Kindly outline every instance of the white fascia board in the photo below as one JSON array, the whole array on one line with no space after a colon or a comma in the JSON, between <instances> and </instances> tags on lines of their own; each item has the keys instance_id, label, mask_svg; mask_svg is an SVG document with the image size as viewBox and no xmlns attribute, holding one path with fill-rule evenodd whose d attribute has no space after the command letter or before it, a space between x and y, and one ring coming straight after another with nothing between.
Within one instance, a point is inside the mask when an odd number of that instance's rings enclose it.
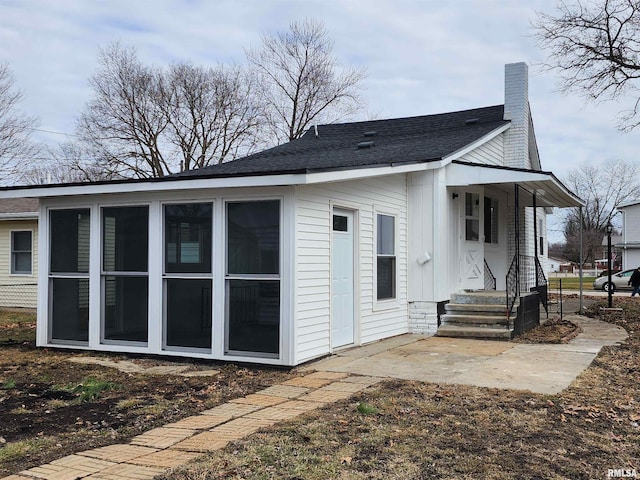
<instances>
[{"instance_id":1,"label":"white fascia board","mask_svg":"<svg viewBox=\"0 0 640 480\"><path fill-rule=\"evenodd\" d=\"M18 198L29 197L40 198L70 196L169 191L213 189L226 188L280 186L314 184L367 178L439 168L443 166L443 161L428 162L394 165L379 167L370 167L298 174L266 175L239 177L211 178L193 178L181 180L145 182L137 182L64 185L49 187L38 187L19 189L9 189L0 191L0 198Z\"/></svg>"},{"instance_id":2,"label":"white fascia board","mask_svg":"<svg viewBox=\"0 0 640 480\"><path fill-rule=\"evenodd\" d=\"M640 201L638 200L632 200L632 201L621 204L615 208L619 209L618 210L634 206L639 205L640 205Z\"/></svg>"},{"instance_id":3,"label":"white fascia board","mask_svg":"<svg viewBox=\"0 0 640 480\"><path fill-rule=\"evenodd\" d=\"M0 198L49 197L126 193L174 191L242 187L278 186L305 183L306 174L286 174L284 175L269 175L238 177L212 178L192 178L181 180L113 183L64 185L49 187L36 187L25 189L8 189L0 192Z\"/></svg>"},{"instance_id":4,"label":"white fascia board","mask_svg":"<svg viewBox=\"0 0 640 480\"><path fill-rule=\"evenodd\" d=\"M475 185L512 184L530 185L532 188L545 190L539 206L583 206L584 202L566 189L553 175L545 172L512 170L505 168L493 168L489 166L475 165L467 165L454 163L447 166L447 187L459 187ZM551 198L551 203L544 202L544 194Z\"/></svg>"},{"instance_id":5,"label":"white fascia board","mask_svg":"<svg viewBox=\"0 0 640 480\"><path fill-rule=\"evenodd\" d=\"M434 161L393 165L381 167L330 171L324 172L315 172L307 174L306 184L315 184L362 179L403 173L407 173L437 169L442 167L447 163L442 160Z\"/></svg>"},{"instance_id":6,"label":"white fascia board","mask_svg":"<svg viewBox=\"0 0 640 480\"><path fill-rule=\"evenodd\" d=\"M490 132L477 140L454 152L442 158L447 163L460 158L477 148L491 140L510 128L511 124L506 124Z\"/></svg>"},{"instance_id":7,"label":"white fascia board","mask_svg":"<svg viewBox=\"0 0 640 480\"><path fill-rule=\"evenodd\" d=\"M476 166L456 164L452 164L447 167L447 187L462 186L507 183L520 183L525 181L532 182L549 181L552 177L546 174L535 172L524 172L498 168L483 168L483 166Z\"/></svg>"}]
</instances>

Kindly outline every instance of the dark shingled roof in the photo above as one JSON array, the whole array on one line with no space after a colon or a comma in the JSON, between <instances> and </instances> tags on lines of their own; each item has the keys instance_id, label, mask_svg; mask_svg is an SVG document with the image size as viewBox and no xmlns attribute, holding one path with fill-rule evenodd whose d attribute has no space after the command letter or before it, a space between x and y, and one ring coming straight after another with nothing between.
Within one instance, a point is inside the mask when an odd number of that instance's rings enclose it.
<instances>
[{"instance_id":1,"label":"dark shingled roof","mask_svg":"<svg viewBox=\"0 0 640 480\"><path fill-rule=\"evenodd\" d=\"M404 118L337 124L321 125L317 127L318 137L312 127L301 138L230 162L176 174L173 178L196 177L219 177L297 173L306 173L311 171L345 169L435 161L461 149L509 122L503 119L504 106L499 105L488 107L448 113ZM363 142L374 142L369 146L357 146Z\"/></svg>"}]
</instances>

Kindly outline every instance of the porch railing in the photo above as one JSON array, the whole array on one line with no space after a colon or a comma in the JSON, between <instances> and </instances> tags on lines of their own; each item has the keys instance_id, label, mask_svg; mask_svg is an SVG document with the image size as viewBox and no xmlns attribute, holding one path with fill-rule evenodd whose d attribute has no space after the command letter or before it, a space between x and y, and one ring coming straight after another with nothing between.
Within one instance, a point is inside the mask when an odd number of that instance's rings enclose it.
<instances>
[{"instance_id":1,"label":"porch railing","mask_svg":"<svg viewBox=\"0 0 640 480\"><path fill-rule=\"evenodd\" d=\"M507 316L512 312L516 301L521 292L525 292L538 291L540 300L548 314L548 286L546 277L538 258L534 256L520 255L516 255L513 259L506 278Z\"/></svg>"},{"instance_id":2,"label":"porch railing","mask_svg":"<svg viewBox=\"0 0 640 480\"><path fill-rule=\"evenodd\" d=\"M515 302L519 295L520 289L519 285L518 264L518 256L514 256L506 276L506 281L507 319L510 318ZM507 321L507 328L510 328L509 321Z\"/></svg>"},{"instance_id":3,"label":"porch railing","mask_svg":"<svg viewBox=\"0 0 640 480\"><path fill-rule=\"evenodd\" d=\"M547 279L541 264L538 258L534 256L536 271L536 282L535 286L530 290L535 290L539 293L539 297L548 317L548 284Z\"/></svg>"},{"instance_id":4,"label":"porch railing","mask_svg":"<svg viewBox=\"0 0 640 480\"><path fill-rule=\"evenodd\" d=\"M493 274L485 258L484 263L484 290L496 290L497 283L496 278Z\"/></svg>"}]
</instances>

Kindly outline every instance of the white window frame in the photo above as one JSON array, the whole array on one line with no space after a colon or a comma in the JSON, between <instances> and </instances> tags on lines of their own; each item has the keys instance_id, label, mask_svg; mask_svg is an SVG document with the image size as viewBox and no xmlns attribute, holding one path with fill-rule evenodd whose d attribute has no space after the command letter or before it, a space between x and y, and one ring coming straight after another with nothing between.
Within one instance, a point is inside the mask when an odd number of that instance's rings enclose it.
<instances>
[{"instance_id":1,"label":"white window frame","mask_svg":"<svg viewBox=\"0 0 640 480\"><path fill-rule=\"evenodd\" d=\"M373 311L395 308L399 305L399 286L398 277L399 265L398 252L399 230L398 226L399 212L376 208L373 212L373 285ZM378 215L388 216L394 218L394 245L395 269L394 273L395 283L395 296L390 298L378 299L377 293L378 283L378 271L377 267L378 253ZM390 257L390 255L383 255L386 257Z\"/></svg>"},{"instance_id":2,"label":"white window frame","mask_svg":"<svg viewBox=\"0 0 640 480\"><path fill-rule=\"evenodd\" d=\"M216 207L216 201L209 199L193 199L189 200L181 201L176 200L160 203L160 220L162 228L162 321L162 351L203 353L212 354L215 342L215 306L214 273L216 253L215 249ZM166 272L166 230L165 207L173 205L185 205L187 204L208 204L212 206L211 219L211 227L212 231L211 240L211 268L209 273L202 273ZM211 280L211 322L212 336L210 348L183 347L167 344L167 279L180 279Z\"/></svg>"},{"instance_id":3,"label":"white window frame","mask_svg":"<svg viewBox=\"0 0 640 480\"><path fill-rule=\"evenodd\" d=\"M500 201L496 198L490 195L485 194L483 197L483 212L482 214L483 228L486 224L486 212L484 211L486 207L486 200L489 199L492 205L495 204L496 208L496 213L495 217L496 223L495 228L491 220L491 229L496 228L496 242L491 241L492 239L492 231L487 232L485 227L483 229L485 247L490 246L498 246L500 243Z\"/></svg>"},{"instance_id":4,"label":"white window frame","mask_svg":"<svg viewBox=\"0 0 640 480\"><path fill-rule=\"evenodd\" d=\"M222 358L259 358L279 360L283 359L285 346L283 341L285 324L284 323L285 295L284 286L285 252L284 245L285 223L285 200L283 196L230 196L222 199L222 227L221 231L223 242L222 270L223 274L222 280L223 290L224 313L223 328L224 332ZM279 274L229 274L228 269L228 204L239 203L269 202L270 201L279 201ZM279 281L279 331L278 354L260 352L238 351L229 349L229 335L230 331L229 318L229 283L233 280L256 280Z\"/></svg>"},{"instance_id":5,"label":"white window frame","mask_svg":"<svg viewBox=\"0 0 640 480\"><path fill-rule=\"evenodd\" d=\"M151 333L150 326L151 310L149 306L153 294L150 269L152 261L152 228L153 207L151 201L144 202L102 203L97 205L99 228L99 239L100 243L99 254L100 297L99 296L100 314L100 339L99 341L101 345L117 346L149 347L150 343ZM147 252L147 272L132 272L108 271L104 269L104 240L105 236L104 227L104 210L110 208L131 208L135 207L147 207L147 227L148 231ZM147 341L112 340L106 338L106 278L110 276L117 277L145 277L147 280L147 320L148 324L147 337Z\"/></svg>"},{"instance_id":6,"label":"white window frame","mask_svg":"<svg viewBox=\"0 0 640 480\"><path fill-rule=\"evenodd\" d=\"M10 265L9 267L11 276L21 276L26 277L33 276L34 266L34 233L33 229L17 229L15 230L10 230ZM14 248L14 233L23 233L25 232L29 232L31 236L31 248L29 252L31 260L30 265L30 271L16 271L15 268L14 254L19 253L28 253L25 251L16 251Z\"/></svg>"},{"instance_id":7,"label":"white window frame","mask_svg":"<svg viewBox=\"0 0 640 480\"><path fill-rule=\"evenodd\" d=\"M92 286L91 275L91 259L93 246L91 243L91 223L95 214L92 205L82 204L77 205L56 205L47 207L45 211L46 213L46 259L41 256L40 261L46 261L45 268L40 267L41 277L46 275L46 293L45 293L47 308L46 312L47 331L46 342L50 345L63 345L86 346L90 345L91 339L91 311L92 305L91 290ZM89 268L87 272L51 272L52 245L51 238L51 216L53 212L65 210L87 210L89 214L90 242L89 245ZM53 338L53 279L67 279L87 280L89 285L89 324L88 339L84 341L66 340Z\"/></svg>"}]
</instances>

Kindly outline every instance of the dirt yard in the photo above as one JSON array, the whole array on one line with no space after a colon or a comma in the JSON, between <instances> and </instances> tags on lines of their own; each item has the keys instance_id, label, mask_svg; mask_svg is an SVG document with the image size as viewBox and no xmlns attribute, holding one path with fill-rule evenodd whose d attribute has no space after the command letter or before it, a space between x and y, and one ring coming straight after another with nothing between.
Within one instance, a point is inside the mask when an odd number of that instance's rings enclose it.
<instances>
[{"instance_id":1,"label":"dirt yard","mask_svg":"<svg viewBox=\"0 0 640 480\"><path fill-rule=\"evenodd\" d=\"M190 376L125 372L104 366L71 362L67 360L86 354L35 348L35 316L30 313L0 311L0 478L18 471L48 462L74 452L124 441L145 431L264 388L275 382L285 381L290 375L284 370L240 367L228 364L204 363L185 363L185 374L214 369L219 373L209 376ZM133 360L134 364L151 371L160 364L174 366L183 362L143 358L133 358L122 355L101 355L106 360ZM95 358L101 354L90 353Z\"/></svg>"},{"instance_id":2,"label":"dirt yard","mask_svg":"<svg viewBox=\"0 0 640 480\"><path fill-rule=\"evenodd\" d=\"M570 388L557 395L389 380L347 401L335 403L298 420L287 422L229 445L224 449L163 478L167 480L225 479L444 479L561 478L582 479L607 478L608 469L636 469L640 476L640 299L615 297L616 306L624 306L624 312L600 317L627 328L631 336L623 346L607 347ZM67 361L82 354L34 348L34 315L0 312L0 477L85 449L124 441L144 431L282 381L296 373L281 370L243 367L212 362L187 364L187 373L215 369L219 372L208 376L157 375L124 372L104 366ZM554 321L520 341L559 341L570 332L571 326ZM102 360L131 360L143 369L176 362L104 354ZM600 315L596 305L590 307L591 315Z\"/></svg>"}]
</instances>

